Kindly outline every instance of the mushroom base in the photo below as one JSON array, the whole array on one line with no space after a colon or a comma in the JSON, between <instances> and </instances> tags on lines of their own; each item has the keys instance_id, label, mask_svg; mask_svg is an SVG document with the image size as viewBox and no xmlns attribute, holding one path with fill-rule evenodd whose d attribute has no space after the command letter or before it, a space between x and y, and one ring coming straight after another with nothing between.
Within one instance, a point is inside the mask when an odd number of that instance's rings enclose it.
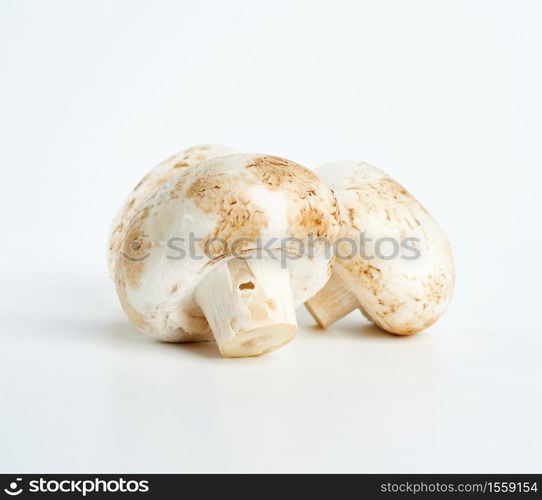
<instances>
[{"instance_id":1,"label":"mushroom base","mask_svg":"<svg viewBox=\"0 0 542 500\"><path fill-rule=\"evenodd\" d=\"M354 310L358 308L366 319L384 331L391 334L399 336L407 336L418 332L430 326L438 317L431 318L425 323L421 323L413 317L412 320L393 323L381 321L375 316L370 315L364 306L352 292L348 290L341 279L333 273L326 285L313 297L305 302L305 306L314 319L320 327L325 328L342 318Z\"/></svg>"},{"instance_id":2,"label":"mushroom base","mask_svg":"<svg viewBox=\"0 0 542 500\"><path fill-rule=\"evenodd\" d=\"M333 273L326 285L313 297L305 302L305 306L320 327L325 328L348 314L357 308L360 308L360 304L356 296L346 288L341 279Z\"/></svg>"},{"instance_id":3,"label":"mushroom base","mask_svg":"<svg viewBox=\"0 0 542 500\"><path fill-rule=\"evenodd\" d=\"M297 326L288 270L281 267L279 260L268 258L261 259L253 258L243 259L236 258L219 263L202 281L195 292L196 302L203 312L223 356L228 357L247 357L261 355L281 347L293 338L297 330Z\"/></svg>"},{"instance_id":4,"label":"mushroom base","mask_svg":"<svg viewBox=\"0 0 542 500\"><path fill-rule=\"evenodd\" d=\"M278 349L292 340L296 333L298 327L285 323L283 324L275 324L262 327L243 333L238 334L225 341L220 347L221 354L226 357L249 357L262 355Z\"/></svg>"}]
</instances>

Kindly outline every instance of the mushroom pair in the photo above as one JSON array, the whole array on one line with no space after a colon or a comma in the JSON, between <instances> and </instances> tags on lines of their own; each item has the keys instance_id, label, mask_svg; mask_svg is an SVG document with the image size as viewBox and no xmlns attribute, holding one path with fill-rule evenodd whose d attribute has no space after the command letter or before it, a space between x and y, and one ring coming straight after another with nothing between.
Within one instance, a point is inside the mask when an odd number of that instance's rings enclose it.
<instances>
[{"instance_id":1,"label":"mushroom pair","mask_svg":"<svg viewBox=\"0 0 542 500\"><path fill-rule=\"evenodd\" d=\"M381 171L364 163L342 162L327 165L317 170L319 176L299 164L275 156L238 153L224 146L200 145L186 150L168 159L153 170L136 186L115 220L109 244L109 267L124 311L139 329L163 341L178 342L214 340L225 357L257 356L278 348L291 340L297 331L295 307L303 302L323 328L358 307L380 327L393 333L410 334L429 326L446 308L453 286L453 265L447 240L429 214L401 187ZM419 258L413 260L364 255L384 238L408 241ZM374 242L363 253L343 254L344 247L361 236Z\"/></svg>"},{"instance_id":2,"label":"mushroom pair","mask_svg":"<svg viewBox=\"0 0 542 500\"><path fill-rule=\"evenodd\" d=\"M156 167L136 187L117 217L110 239L109 266L123 310L138 328L160 340L174 342L215 340L223 356L230 357L256 356L278 348L291 340L297 331L295 307L315 295L329 279L330 256L325 253L325 241L334 241L339 229L339 213L332 191L310 170L294 162L273 156L254 154L237 154L223 146L203 145L182 152Z\"/></svg>"}]
</instances>

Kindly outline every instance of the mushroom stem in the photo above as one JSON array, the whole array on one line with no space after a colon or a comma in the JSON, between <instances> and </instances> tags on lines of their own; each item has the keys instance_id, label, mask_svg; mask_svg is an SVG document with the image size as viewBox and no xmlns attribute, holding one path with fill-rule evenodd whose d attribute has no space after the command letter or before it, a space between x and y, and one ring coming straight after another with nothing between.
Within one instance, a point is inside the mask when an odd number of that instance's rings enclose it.
<instances>
[{"instance_id":1,"label":"mushroom stem","mask_svg":"<svg viewBox=\"0 0 542 500\"><path fill-rule=\"evenodd\" d=\"M205 277L196 289L195 300L204 313L213 333L222 355L226 357L244 357L261 355L281 347L293 338L297 330L294 306L290 285L288 269L281 268L280 260L261 258L243 259L235 258L219 265Z\"/></svg>"},{"instance_id":2,"label":"mushroom stem","mask_svg":"<svg viewBox=\"0 0 542 500\"><path fill-rule=\"evenodd\" d=\"M313 297L305 302L305 306L318 324L324 329L336 321L347 315L355 309L361 306L356 296L345 287L341 279L333 273L326 285Z\"/></svg>"}]
</instances>

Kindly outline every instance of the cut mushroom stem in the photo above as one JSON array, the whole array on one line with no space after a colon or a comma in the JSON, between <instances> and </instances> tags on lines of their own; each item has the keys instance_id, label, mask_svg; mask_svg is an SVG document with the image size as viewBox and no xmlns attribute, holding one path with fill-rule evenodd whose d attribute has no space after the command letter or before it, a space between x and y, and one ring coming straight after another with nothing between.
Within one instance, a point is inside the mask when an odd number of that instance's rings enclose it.
<instances>
[{"instance_id":1,"label":"cut mushroom stem","mask_svg":"<svg viewBox=\"0 0 542 500\"><path fill-rule=\"evenodd\" d=\"M219 265L205 277L196 289L195 300L205 315L221 352L225 357L244 357L261 355L278 348L292 340L297 330L294 306L290 285L289 269L281 268L280 261L270 258L252 258L246 259L234 258Z\"/></svg>"},{"instance_id":2,"label":"cut mushroom stem","mask_svg":"<svg viewBox=\"0 0 542 500\"><path fill-rule=\"evenodd\" d=\"M347 289L340 278L333 273L326 285L313 297L306 302L305 305L310 313L322 329L327 327L361 306L355 295Z\"/></svg>"}]
</instances>

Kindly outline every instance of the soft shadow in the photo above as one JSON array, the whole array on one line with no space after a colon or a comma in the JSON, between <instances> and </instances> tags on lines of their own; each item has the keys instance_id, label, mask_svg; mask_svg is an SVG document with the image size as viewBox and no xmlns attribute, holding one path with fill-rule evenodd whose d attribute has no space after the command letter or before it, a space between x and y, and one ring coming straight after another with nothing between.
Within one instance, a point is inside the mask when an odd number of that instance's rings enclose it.
<instances>
[{"instance_id":1,"label":"soft shadow","mask_svg":"<svg viewBox=\"0 0 542 500\"><path fill-rule=\"evenodd\" d=\"M153 344L164 349L179 349L190 354L206 358L222 358L215 342L192 342L188 343L174 342L164 342L147 336L138 330L128 321L114 321L106 328L107 336L116 342L122 342L142 344Z\"/></svg>"},{"instance_id":2,"label":"soft shadow","mask_svg":"<svg viewBox=\"0 0 542 500\"><path fill-rule=\"evenodd\" d=\"M153 341L152 340L134 327L128 320L124 321L119 319L107 323L104 329L104 333L106 334L108 340L112 340L116 342L135 344L147 344Z\"/></svg>"},{"instance_id":3,"label":"soft shadow","mask_svg":"<svg viewBox=\"0 0 542 500\"><path fill-rule=\"evenodd\" d=\"M367 339L390 340L405 338L400 336L394 335L389 333L375 325L367 322L358 325L351 323L339 326L341 332L345 335L350 336L362 337Z\"/></svg>"},{"instance_id":4,"label":"soft shadow","mask_svg":"<svg viewBox=\"0 0 542 500\"><path fill-rule=\"evenodd\" d=\"M407 339L412 338L412 336L402 336L392 334L384 330L369 322L354 322L350 321L346 322L340 320L325 329L317 325L306 326L305 329L314 334L322 334L347 337L353 337L362 338L370 340L388 341L404 341Z\"/></svg>"},{"instance_id":5,"label":"soft shadow","mask_svg":"<svg viewBox=\"0 0 542 500\"><path fill-rule=\"evenodd\" d=\"M224 359L220 353L218 347L214 341L209 341L205 342L176 343L169 343L173 348L181 349L186 352L200 357L215 359ZM164 344L168 344L168 343L161 343Z\"/></svg>"}]
</instances>

